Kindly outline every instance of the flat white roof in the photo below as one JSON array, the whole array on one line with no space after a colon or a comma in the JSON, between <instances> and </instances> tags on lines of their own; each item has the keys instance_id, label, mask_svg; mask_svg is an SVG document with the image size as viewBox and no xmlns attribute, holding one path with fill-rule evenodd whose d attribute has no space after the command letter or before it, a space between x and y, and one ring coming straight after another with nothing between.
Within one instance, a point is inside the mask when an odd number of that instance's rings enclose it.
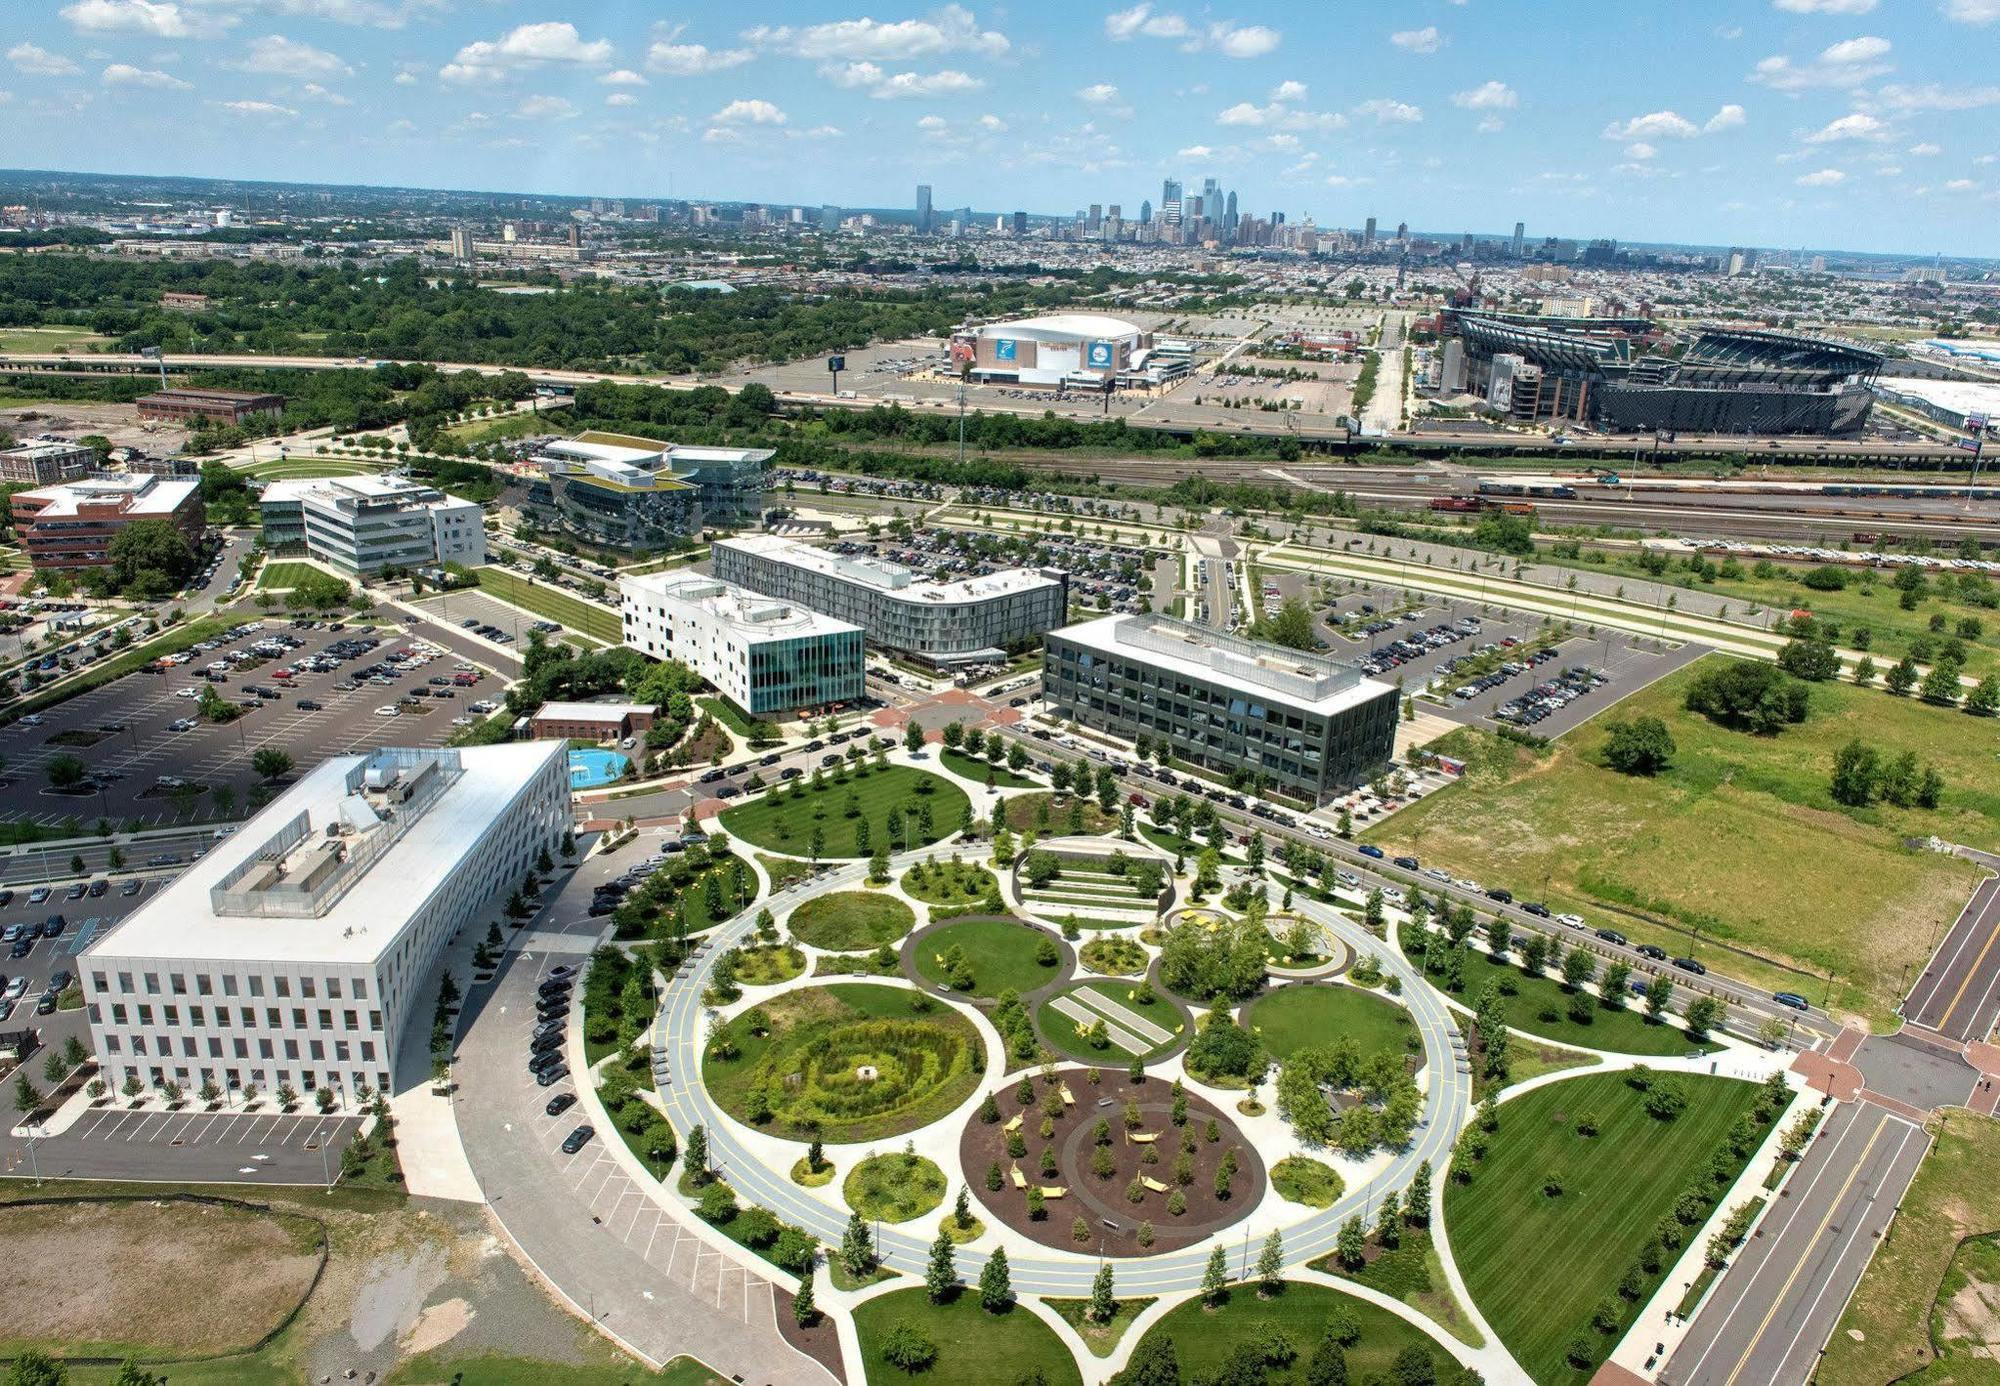
<instances>
[{"instance_id":1,"label":"flat white roof","mask_svg":"<svg viewBox=\"0 0 2000 1386\"><path fill-rule=\"evenodd\" d=\"M198 478L164 478L144 473L90 478L57 484L21 493L34 498L48 498L49 502L38 513L38 517L51 519L77 515L79 504L123 501L119 515L126 517L169 516L197 491L201 483Z\"/></svg>"},{"instance_id":2,"label":"flat white roof","mask_svg":"<svg viewBox=\"0 0 2000 1386\"><path fill-rule=\"evenodd\" d=\"M774 598L698 572L683 571L620 578L621 598L638 603L653 601L663 605L697 609L747 643L862 631L860 627L822 614L797 604Z\"/></svg>"},{"instance_id":3,"label":"flat white roof","mask_svg":"<svg viewBox=\"0 0 2000 1386\"><path fill-rule=\"evenodd\" d=\"M354 821L348 778L370 755L339 755L322 762L87 950L85 956L372 966L397 943L412 914L450 877L464 867L480 836L553 761L567 756L562 742L528 742L447 752L390 752L402 755L456 755L460 773L359 876L325 913L314 918L216 912L212 892L228 877L253 863L283 828L302 812L309 816L306 843L323 836L328 822Z\"/></svg>"},{"instance_id":4,"label":"flat white roof","mask_svg":"<svg viewBox=\"0 0 2000 1386\"><path fill-rule=\"evenodd\" d=\"M1914 377L1877 378L1876 385L1883 390L1920 399L1943 409L1970 414L1984 413L2000 419L2000 382L1946 381Z\"/></svg>"},{"instance_id":5,"label":"flat white roof","mask_svg":"<svg viewBox=\"0 0 2000 1386\"><path fill-rule=\"evenodd\" d=\"M1058 313L984 325L977 329L979 336L987 337L1025 336L1029 335L1072 336L1083 338L1116 338L1142 335L1144 330L1133 322L1107 315L1083 313Z\"/></svg>"},{"instance_id":6,"label":"flat white roof","mask_svg":"<svg viewBox=\"0 0 2000 1386\"><path fill-rule=\"evenodd\" d=\"M531 715L538 719L615 723L634 713L650 714L658 711L654 705L631 703L551 700L545 702Z\"/></svg>"},{"instance_id":7,"label":"flat white roof","mask_svg":"<svg viewBox=\"0 0 2000 1386\"><path fill-rule=\"evenodd\" d=\"M1358 668L1323 656L1235 636L1161 616L1114 614L1049 632L1093 652L1127 658L1144 665L1239 689L1250 698L1317 715L1334 715L1394 691L1393 686L1361 676Z\"/></svg>"},{"instance_id":8,"label":"flat white roof","mask_svg":"<svg viewBox=\"0 0 2000 1386\"><path fill-rule=\"evenodd\" d=\"M1056 579L1036 569L1019 568L944 582L920 581L910 568L877 558L840 556L782 536L762 534L719 540L712 547L729 546L827 576L858 583L915 603L942 604L979 600L1056 585Z\"/></svg>"},{"instance_id":9,"label":"flat white roof","mask_svg":"<svg viewBox=\"0 0 2000 1386\"><path fill-rule=\"evenodd\" d=\"M89 445L66 441L45 439L26 441L0 450L0 456L19 457L32 457L56 454L67 455L79 452L93 452Z\"/></svg>"},{"instance_id":10,"label":"flat white roof","mask_svg":"<svg viewBox=\"0 0 2000 1386\"><path fill-rule=\"evenodd\" d=\"M666 451L664 445L651 449L571 439L551 442L540 448L540 456L564 461L610 463L645 468L647 464L658 465Z\"/></svg>"}]
</instances>

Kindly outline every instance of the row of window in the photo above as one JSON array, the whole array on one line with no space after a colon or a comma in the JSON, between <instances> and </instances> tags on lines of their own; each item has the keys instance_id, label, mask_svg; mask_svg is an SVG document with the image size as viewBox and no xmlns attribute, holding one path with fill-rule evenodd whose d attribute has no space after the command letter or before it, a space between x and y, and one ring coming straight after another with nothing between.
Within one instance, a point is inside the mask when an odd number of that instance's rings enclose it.
<instances>
[{"instance_id":1,"label":"row of window","mask_svg":"<svg viewBox=\"0 0 2000 1386\"><path fill-rule=\"evenodd\" d=\"M279 999L292 998L295 982L299 999L317 999L323 991L326 1000L340 1000L345 995L354 1000L368 1000L370 983L366 977L293 977L281 974L269 979L270 994ZM192 975L193 995L204 997L216 996L218 986L223 997L246 995L254 999L266 996L267 979L258 974L237 975L223 972L218 978L204 972ZM115 994L161 996L161 974L150 971L138 974L143 990L135 987L135 973L119 970L116 975ZM189 996L189 974L178 972L166 973L167 995ZM108 973L98 970L92 973L93 990L100 996L114 994Z\"/></svg>"},{"instance_id":2,"label":"row of window","mask_svg":"<svg viewBox=\"0 0 2000 1386\"><path fill-rule=\"evenodd\" d=\"M150 1050L147 1035L135 1033L129 1037L129 1050L124 1037L115 1032L104 1035L105 1050L110 1055L130 1054L133 1058L175 1058L174 1037L163 1034L153 1035ZM229 1056L243 1061L250 1058L250 1041L243 1037L233 1037L228 1042L229 1054L225 1055L224 1037L181 1035L179 1057L221 1059ZM325 1062L329 1047L326 1041L312 1040L258 1038L255 1042L257 1058L268 1061L276 1059L281 1044L285 1061L298 1062L304 1056L315 1062ZM376 1062L377 1048L375 1041L363 1040L353 1044L345 1040L335 1040L329 1046L336 1062L349 1063L357 1050L361 1062Z\"/></svg>"},{"instance_id":3,"label":"row of window","mask_svg":"<svg viewBox=\"0 0 2000 1386\"><path fill-rule=\"evenodd\" d=\"M311 1010L295 1007L289 1010L291 1030L302 1031L314 1028L325 1031L335 1030L335 1010L324 1008ZM112 1002L107 1010L113 1025L127 1025L129 1015L141 1026L153 1025L155 1008L151 1004ZM230 1008L221 1004L211 1008L197 1005L186 1007L188 1025L197 1029L206 1027L212 1014L214 1026L226 1030L232 1027ZM265 1007L262 1024L266 1029L277 1030L287 1027L286 1011L277 1007ZM360 1012L354 1009L339 1010L340 1029L351 1032L361 1029ZM256 1029L260 1024L255 1007L237 1007L237 1022L243 1029ZM159 1007L160 1023L169 1026L180 1026L182 1007L168 1004ZM367 1013L367 1029L376 1032L382 1030L382 1012L370 1009Z\"/></svg>"}]
</instances>

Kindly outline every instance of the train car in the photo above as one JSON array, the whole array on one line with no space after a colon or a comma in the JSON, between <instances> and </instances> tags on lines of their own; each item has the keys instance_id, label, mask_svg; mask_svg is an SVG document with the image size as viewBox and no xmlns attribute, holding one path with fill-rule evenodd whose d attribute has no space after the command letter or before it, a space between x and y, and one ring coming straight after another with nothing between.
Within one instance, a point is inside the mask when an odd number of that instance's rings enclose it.
<instances>
[{"instance_id":1,"label":"train car","mask_svg":"<svg viewBox=\"0 0 2000 1386\"><path fill-rule=\"evenodd\" d=\"M1461 496L1433 498L1429 503L1429 508L1435 511L1454 512L1477 512L1485 508L1480 501L1474 498Z\"/></svg>"},{"instance_id":2,"label":"train car","mask_svg":"<svg viewBox=\"0 0 2000 1386\"><path fill-rule=\"evenodd\" d=\"M1565 483L1542 481L1506 481L1483 479L1477 483L1477 490L1481 495L1504 496L1518 496L1557 499L1575 499L1578 493L1573 486Z\"/></svg>"}]
</instances>

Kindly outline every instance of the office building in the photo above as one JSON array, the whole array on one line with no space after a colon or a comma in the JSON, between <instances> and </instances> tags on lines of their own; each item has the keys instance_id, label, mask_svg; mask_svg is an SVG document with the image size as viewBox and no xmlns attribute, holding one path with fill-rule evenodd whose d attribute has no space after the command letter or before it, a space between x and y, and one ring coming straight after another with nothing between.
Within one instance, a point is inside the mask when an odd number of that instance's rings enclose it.
<instances>
[{"instance_id":1,"label":"office building","mask_svg":"<svg viewBox=\"0 0 2000 1386\"><path fill-rule=\"evenodd\" d=\"M206 523L198 478L171 479L145 475L101 475L18 492L11 497L10 508L16 535L36 570L100 567L108 564L110 543L130 523L164 519L179 529L191 548L201 544Z\"/></svg>"},{"instance_id":2,"label":"office building","mask_svg":"<svg viewBox=\"0 0 2000 1386\"><path fill-rule=\"evenodd\" d=\"M1377 222L1375 217L1371 216L1366 219L1363 240L1364 249L1373 246L1376 240Z\"/></svg>"},{"instance_id":3,"label":"office building","mask_svg":"<svg viewBox=\"0 0 2000 1386\"><path fill-rule=\"evenodd\" d=\"M210 1081L231 1092L253 1084L267 1095L284 1083L305 1094L330 1086L350 1103L363 1086L390 1092L413 1075L397 1060L427 1056L437 961L457 931L486 924L544 851L554 854L570 821L567 751L560 741L470 749L391 749L328 758L175 878L116 927L96 936L77 961L94 1047L113 1091L131 1078L155 1088L171 1080L190 1092Z\"/></svg>"},{"instance_id":4,"label":"office building","mask_svg":"<svg viewBox=\"0 0 2000 1386\"><path fill-rule=\"evenodd\" d=\"M818 217L818 225L824 231L830 232L838 229L842 218L842 208L833 204L824 204L820 209Z\"/></svg>"},{"instance_id":5,"label":"office building","mask_svg":"<svg viewBox=\"0 0 2000 1386\"><path fill-rule=\"evenodd\" d=\"M1011 222L1013 235L1017 238L1024 238L1027 233L1027 214L1023 211L1017 211L1012 214Z\"/></svg>"},{"instance_id":6,"label":"office building","mask_svg":"<svg viewBox=\"0 0 2000 1386\"><path fill-rule=\"evenodd\" d=\"M682 661L750 716L791 715L860 699L865 693L865 654L862 628L795 603L772 597L700 573L684 572L620 578L624 645L656 659Z\"/></svg>"},{"instance_id":7,"label":"office building","mask_svg":"<svg viewBox=\"0 0 2000 1386\"><path fill-rule=\"evenodd\" d=\"M349 576L364 576L388 569L408 569L450 562L473 568L486 562L484 512L481 505L395 475L363 475L309 480L282 480L269 483L260 497L260 517L267 546L273 550L301 545L308 555Z\"/></svg>"},{"instance_id":8,"label":"office building","mask_svg":"<svg viewBox=\"0 0 2000 1386\"><path fill-rule=\"evenodd\" d=\"M1466 375L1464 344L1459 338L1452 338L1445 343L1440 358L1441 362L1438 386L1441 391L1448 394L1459 394L1465 389Z\"/></svg>"},{"instance_id":9,"label":"office building","mask_svg":"<svg viewBox=\"0 0 2000 1386\"><path fill-rule=\"evenodd\" d=\"M914 230L918 234L929 234L934 228L932 201L932 189L930 185L918 185L916 191Z\"/></svg>"},{"instance_id":10,"label":"office building","mask_svg":"<svg viewBox=\"0 0 2000 1386\"><path fill-rule=\"evenodd\" d=\"M1511 245L1511 257L1517 260L1522 258L1525 245L1525 226L1523 222L1516 221L1514 228Z\"/></svg>"},{"instance_id":11,"label":"office building","mask_svg":"<svg viewBox=\"0 0 2000 1386\"><path fill-rule=\"evenodd\" d=\"M1368 679L1353 665L1154 614L1109 616L1048 632L1045 642L1043 683L1045 707L1056 716L1130 741L1140 735L1168 742L1175 757L1221 777L1248 770L1276 791L1314 804L1363 782L1386 767L1393 754L1400 699L1395 687Z\"/></svg>"},{"instance_id":12,"label":"office building","mask_svg":"<svg viewBox=\"0 0 2000 1386\"><path fill-rule=\"evenodd\" d=\"M524 482L524 506L539 520L600 545L627 550L669 547L699 536L704 529L732 529L754 525L760 518L767 464L774 450L675 445L633 436L592 431L544 446L535 457L542 474Z\"/></svg>"},{"instance_id":13,"label":"office building","mask_svg":"<svg viewBox=\"0 0 2000 1386\"><path fill-rule=\"evenodd\" d=\"M777 536L759 535L717 541L710 550L715 577L861 627L873 643L940 666L998 662L1028 646L1067 617L1067 576L1060 572L1017 568L948 582L924 581L908 568L868 557L845 557Z\"/></svg>"},{"instance_id":14,"label":"office building","mask_svg":"<svg viewBox=\"0 0 2000 1386\"><path fill-rule=\"evenodd\" d=\"M450 253L453 258L470 264L476 260L477 256L473 231L468 225L460 224L452 227L450 234ZM517 238L503 232L502 243L513 244Z\"/></svg>"},{"instance_id":15,"label":"office building","mask_svg":"<svg viewBox=\"0 0 2000 1386\"><path fill-rule=\"evenodd\" d=\"M256 416L275 416L283 412L285 401L282 395L214 389L169 388L141 397L135 401L138 417L143 420L184 423L203 418L218 424L239 425Z\"/></svg>"},{"instance_id":16,"label":"office building","mask_svg":"<svg viewBox=\"0 0 2000 1386\"><path fill-rule=\"evenodd\" d=\"M94 447L70 442L45 440L23 443L0 451L0 482L41 486L80 479L97 466Z\"/></svg>"}]
</instances>

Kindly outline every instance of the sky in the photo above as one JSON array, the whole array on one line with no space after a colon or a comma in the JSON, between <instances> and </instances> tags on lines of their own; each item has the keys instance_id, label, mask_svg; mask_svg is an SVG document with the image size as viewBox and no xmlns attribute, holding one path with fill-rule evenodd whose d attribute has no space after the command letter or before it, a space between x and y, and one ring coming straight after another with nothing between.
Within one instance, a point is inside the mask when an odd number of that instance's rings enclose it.
<instances>
[{"instance_id":1,"label":"sky","mask_svg":"<svg viewBox=\"0 0 2000 1386\"><path fill-rule=\"evenodd\" d=\"M931 183L937 207L1058 213L1115 202L1132 218L1168 177L1237 190L1242 211L1356 227L1368 216L1430 232L1503 232L1697 243L2000 255L2000 0L1730 0L1675 4L1521 0L1190 4L1031 0L975 7L781 0L724 8L537 0L10 0L0 35L0 160L21 167L809 205L910 206L917 183Z\"/></svg>"}]
</instances>

